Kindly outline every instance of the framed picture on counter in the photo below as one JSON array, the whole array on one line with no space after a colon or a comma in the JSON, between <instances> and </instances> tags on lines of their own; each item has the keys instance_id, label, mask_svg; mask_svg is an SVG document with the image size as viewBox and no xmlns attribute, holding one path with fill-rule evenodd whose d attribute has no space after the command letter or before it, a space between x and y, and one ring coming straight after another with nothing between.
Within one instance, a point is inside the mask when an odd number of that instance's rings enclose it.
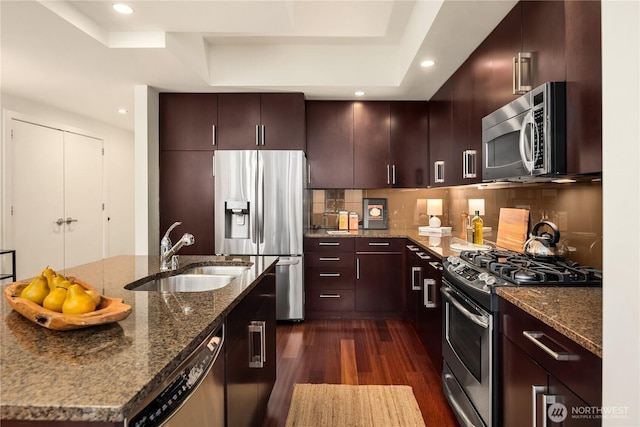
<instances>
[{"instance_id":1,"label":"framed picture on counter","mask_svg":"<svg viewBox=\"0 0 640 427\"><path fill-rule=\"evenodd\" d=\"M387 199L377 198L363 198L363 229L388 229L388 218Z\"/></svg>"}]
</instances>

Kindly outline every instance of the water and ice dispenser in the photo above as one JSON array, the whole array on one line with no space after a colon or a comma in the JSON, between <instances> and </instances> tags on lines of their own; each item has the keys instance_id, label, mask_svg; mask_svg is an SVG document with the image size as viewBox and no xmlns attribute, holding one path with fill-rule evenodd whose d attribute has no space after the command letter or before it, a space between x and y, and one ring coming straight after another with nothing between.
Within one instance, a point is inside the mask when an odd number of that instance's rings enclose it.
<instances>
[{"instance_id":1,"label":"water and ice dispenser","mask_svg":"<svg viewBox=\"0 0 640 427\"><path fill-rule=\"evenodd\" d=\"M250 238L250 216L249 218L250 206L249 201L245 200L225 200L225 237L235 239L246 239Z\"/></svg>"}]
</instances>

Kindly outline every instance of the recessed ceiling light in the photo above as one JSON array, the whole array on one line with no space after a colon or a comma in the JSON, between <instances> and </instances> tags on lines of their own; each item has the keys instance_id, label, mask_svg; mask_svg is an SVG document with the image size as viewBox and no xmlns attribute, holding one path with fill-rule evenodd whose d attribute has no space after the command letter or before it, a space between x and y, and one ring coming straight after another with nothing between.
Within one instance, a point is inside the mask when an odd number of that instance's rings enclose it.
<instances>
[{"instance_id":1,"label":"recessed ceiling light","mask_svg":"<svg viewBox=\"0 0 640 427\"><path fill-rule=\"evenodd\" d=\"M365 94L365 92L363 91L356 91L355 94L355 96L364 96Z\"/></svg>"},{"instance_id":2,"label":"recessed ceiling light","mask_svg":"<svg viewBox=\"0 0 640 427\"><path fill-rule=\"evenodd\" d=\"M435 65L435 61L431 60L425 60L420 63L420 66L425 68L434 66Z\"/></svg>"},{"instance_id":3,"label":"recessed ceiling light","mask_svg":"<svg viewBox=\"0 0 640 427\"><path fill-rule=\"evenodd\" d=\"M124 4L119 3L113 5L113 9L119 13L128 15L133 13L133 9L129 6Z\"/></svg>"},{"instance_id":4,"label":"recessed ceiling light","mask_svg":"<svg viewBox=\"0 0 640 427\"><path fill-rule=\"evenodd\" d=\"M117 113L122 114L127 114L128 112L128 110L124 108L118 108L117 111Z\"/></svg>"}]
</instances>

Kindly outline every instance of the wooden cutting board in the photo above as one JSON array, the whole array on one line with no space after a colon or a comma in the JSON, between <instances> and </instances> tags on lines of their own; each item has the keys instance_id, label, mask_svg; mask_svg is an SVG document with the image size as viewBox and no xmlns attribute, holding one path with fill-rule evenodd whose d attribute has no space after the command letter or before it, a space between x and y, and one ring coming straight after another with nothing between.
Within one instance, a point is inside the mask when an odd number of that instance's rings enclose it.
<instances>
[{"instance_id":1,"label":"wooden cutting board","mask_svg":"<svg viewBox=\"0 0 640 427\"><path fill-rule=\"evenodd\" d=\"M523 252L523 248L527 238L529 218L529 210L525 209L507 208L501 208L500 211L496 245L501 248L508 249L519 252Z\"/></svg>"}]
</instances>

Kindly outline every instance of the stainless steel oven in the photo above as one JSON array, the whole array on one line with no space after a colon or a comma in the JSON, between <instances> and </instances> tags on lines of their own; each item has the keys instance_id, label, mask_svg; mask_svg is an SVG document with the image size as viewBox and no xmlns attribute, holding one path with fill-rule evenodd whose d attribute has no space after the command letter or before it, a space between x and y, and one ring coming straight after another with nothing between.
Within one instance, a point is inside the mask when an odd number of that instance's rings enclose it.
<instances>
[{"instance_id":1,"label":"stainless steel oven","mask_svg":"<svg viewBox=\"0 0 640 427\"><path fill-rule=\"evenodd\" d=\"M446 396L461 424L465 426L491 426L495 408L492 397L494 392L494 363L493 359L495 340L493 315L481 307L454 287L451 283L444 279L441 290L443 297L443 357L444 361L443 374L443 383Z\"/></svg>"},{"instance_id":2,"label":"stainless steel oven","mask_svg":"<svg viewBox=\"0 0 640 427\"><path fill-rule=\"evenodd\" d=\"M499 426L498 365L499 306L496 288L503 286L602 286L602 271L582 266L560 257L541 257L497 249L485 252L462 251L459 256L450 256L443 260L443 285L441 289L443 297L443 387L449 402L462 426L495 427Z\"/></svg>"}]
</instances>

